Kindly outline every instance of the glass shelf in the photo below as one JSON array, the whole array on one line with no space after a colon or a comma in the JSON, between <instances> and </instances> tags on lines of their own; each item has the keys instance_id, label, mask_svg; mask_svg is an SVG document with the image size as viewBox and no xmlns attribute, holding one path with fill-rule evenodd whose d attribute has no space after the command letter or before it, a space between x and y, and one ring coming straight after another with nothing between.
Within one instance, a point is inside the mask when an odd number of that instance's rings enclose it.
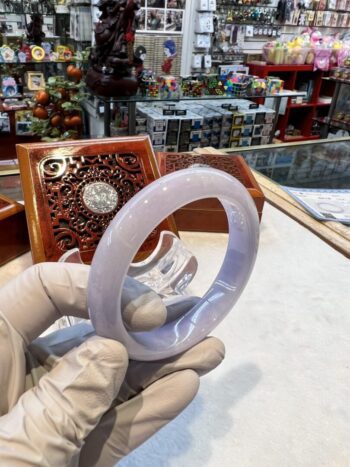
<instances>
[{"instance_id":1,"label":"glass shelf","mask_svg":"<svg viewBox=\"0 0 350 467\"><path fill-rule=\"evenodd\" d=\"M330 119L329 117L326 117L322 118L314 118L314 120L324 125L327 125L331 127L343 130L350 132L350 123L347 123L340 120L334 119Z\"/></svg>"},{"instance_id":2,"label":"glass shelf","mask_svg":"<svg viewBox=\"0 0 350 467\"><path fill-rule=\"evenodd\" d=\"M350 85L350 80L346 80L338 78L330 77L323 77L322 79L326 81L336 82L337 83L346 84Z\"/></svg>"},{"instance_id":3,"label":"glass shelf","mask_svg":"<svg viewBox=\"0 0 350 467\"><path fill-rule=\"evenodd\" d=\"M60 64L81 63L88 63L88 61L86 60L75 59L73 60L67 60L62 61L58 60L54 61L49 60L35 61L20 62L18 61L5 62L1 62L0 65L25 65L46 64Z\"/></svg>"},{"instance_id":4,"label":"glass shelf","mask_svg":"<svg viewBox=\"0 0 350 467\"><path fill-rule=\"evenodd\" d=\"M271 98L288 98L292 97L305 96L306 93L301 91L287 91L277 94L271 94L267 93L258 95L254 95L249 93L239 96L229 95L207 95L195 97L180 96L176 97L146 97L138 94L133 96L110 97L106 97L95 95L91 93L91 95L106 103L116 103L121 102L125 103L152 102L172 102L189 101L212 100L231 100L248 99Z\"/></svg>"},{"instance_id":5,"label":"glass shelf","mask_svg":"<svg viewBox=\"0 0 350 467\"><path fill-rule=\"evenodd\" d=\"M231 9L250 8L260 8L277 9L277 5L265 4L235 4L231 3L224 1L226 2L218 2L217 5L217 9L219 9L221 7L230 7Z\"/></svg>"},{"instance_id":6,"label":"glass shelf","mask_svg":"<svg viewBox=\"0 0 350 467\"><path fill-rule=\"evenodd\" d=\"M250 167L276 182L290 187L321 188L331 189L350 188L350 137L338 138L314 141L251 147L247 148L239 148L239 152L243 156ZM229 153L238 152L238 149L225 149L224 152Z\"/></svg>"}]
</instances>

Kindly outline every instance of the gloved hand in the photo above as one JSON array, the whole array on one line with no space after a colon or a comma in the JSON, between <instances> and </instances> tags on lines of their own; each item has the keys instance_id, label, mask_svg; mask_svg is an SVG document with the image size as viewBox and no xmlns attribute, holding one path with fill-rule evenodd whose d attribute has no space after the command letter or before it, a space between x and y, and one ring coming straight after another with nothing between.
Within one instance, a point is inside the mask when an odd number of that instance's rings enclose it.
<instances>
[{"instance_id":1,"label":"gloved hand","mask_svg":"<svg viewBox=\"0 0 350 467\"><path fill-rule=\"evenodd\" d=\"M126 349L118 342L96 336L91 325L87 321L55 332L47 336L38 338L53 322L64 315L87 318L86 291L89 266L63 263L43 263L31 267L0 290L0 464L7 467L36 466L112 466L180 413L194 397L199 387L199 377L216 367L224 357L224 345L216 338L208 338L179 356L157 362L128 361ZM152 290L132 279L128 279L125 284L122 301L124 322L132 330L150 329L161 325L192 306L195 299L181 299L165 308L161 299Z\"/></svg>"}]
</instances>

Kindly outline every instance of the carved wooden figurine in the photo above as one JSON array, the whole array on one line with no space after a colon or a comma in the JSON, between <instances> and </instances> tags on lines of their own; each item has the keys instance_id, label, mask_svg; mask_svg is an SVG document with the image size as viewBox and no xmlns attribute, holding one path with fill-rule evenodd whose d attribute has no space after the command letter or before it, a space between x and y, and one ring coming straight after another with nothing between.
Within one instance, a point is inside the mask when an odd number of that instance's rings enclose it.
<instances>
[{"instance_id":1,"label":"carved wooden figurine","mask_svg":"<svg viewBox=\"0 0 350 467\"><path fill-rule=\"evenodd\" d=\"M139 9L139 5L133 0L100 0L97 6L101 10L101 15L95 29L95 34L96 46L92 51L90 57L90 67L87 73L86 82L89 88L98 95L109 97L113 97L134 95L137 91L138 85L138 81L132 74L132 68L142 66L142 60L135 56L134 49L135 32L137 19L135 13Z\"/></svg>"}]
</instances>

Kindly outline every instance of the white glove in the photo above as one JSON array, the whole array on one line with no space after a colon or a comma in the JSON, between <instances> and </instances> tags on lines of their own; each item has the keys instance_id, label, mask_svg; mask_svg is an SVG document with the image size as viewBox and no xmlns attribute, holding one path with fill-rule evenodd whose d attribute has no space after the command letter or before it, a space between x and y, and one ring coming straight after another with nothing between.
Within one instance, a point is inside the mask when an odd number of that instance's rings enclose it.
<instances>
[{"instance_id":1,"label":"white glove","mask_svg":"<svg viewBox=\"0 0 350 467\"><path fill-rule=\"evenodd\" d=\"M37 338L55 321L64 315L87 318L86 291L89 266L63 263L41 263L28 269L0 291L0 464L7 467L36 466L112 466L180 413L195 396L199 385L199 376L206 373L218 365L224 357L224 346L216 338L208 338L179 356L158 362L129 362L125 348L119 342L95 336L93 328L86 322L55 332L45 337ZM156 327L192 306L195 299L185 299L166 308L158 295L145 286L132 279L128 279L123 290L123 318L130 330L144 330Z\"/></svg>"}]
</instances>

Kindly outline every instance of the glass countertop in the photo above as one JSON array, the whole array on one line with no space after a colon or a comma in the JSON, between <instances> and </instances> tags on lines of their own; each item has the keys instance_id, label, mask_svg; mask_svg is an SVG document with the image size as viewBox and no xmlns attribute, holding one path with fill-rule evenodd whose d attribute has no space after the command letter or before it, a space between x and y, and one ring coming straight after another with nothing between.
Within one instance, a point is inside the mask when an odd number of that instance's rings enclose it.
<instances>
[{"instance_id":1,"label":"glass countertop","mask_svg":"<svg viewBox=\"0 0 350 467\"><path fill-rule=\"evenodd\" d=\"M0 194L7 196L7 197L17 201L23 201L23 196L21 184L20 175L18 174L13 174L9 173L3 176L0 171Z\"/></svg>"},{"instance_id":2,"label":"glass countertop","mask_svg":"<svg viewBox=\"0 0 350 467\"><path fill-rule=\"evenodd\" d=\"M295 91L285 90L277 94L266 93L257 95L253 95L252 93L246 92L239 96L231 95L206 95L194 97L195 96L187 96L179 95L171 97L149 97L138 94L133 96L115 97L106 97L95 95L91 93L91 97L95 97L100 100L107 103L120 102L126 103L151 102L158 102L156 101L165 102L192 101L201 100L228 100L247 99L270 98L277 98L300 97L305 96L307 92L299 91Z\"/></svg>"},{"instance_id":3,"label":"glass countertop","mask_svg":"<svg viewBox=\"0 0 350 467\"><path fill-rule=\"evenodd\" d=\"M227 150L224 152L233 153L239 153L243 156L250 167L281 185L292 187L309 188L340 189L350 189L350 137L342 138L313 141L306 142L265 146L232 150Z\"/></svg>"}]
</instances>

